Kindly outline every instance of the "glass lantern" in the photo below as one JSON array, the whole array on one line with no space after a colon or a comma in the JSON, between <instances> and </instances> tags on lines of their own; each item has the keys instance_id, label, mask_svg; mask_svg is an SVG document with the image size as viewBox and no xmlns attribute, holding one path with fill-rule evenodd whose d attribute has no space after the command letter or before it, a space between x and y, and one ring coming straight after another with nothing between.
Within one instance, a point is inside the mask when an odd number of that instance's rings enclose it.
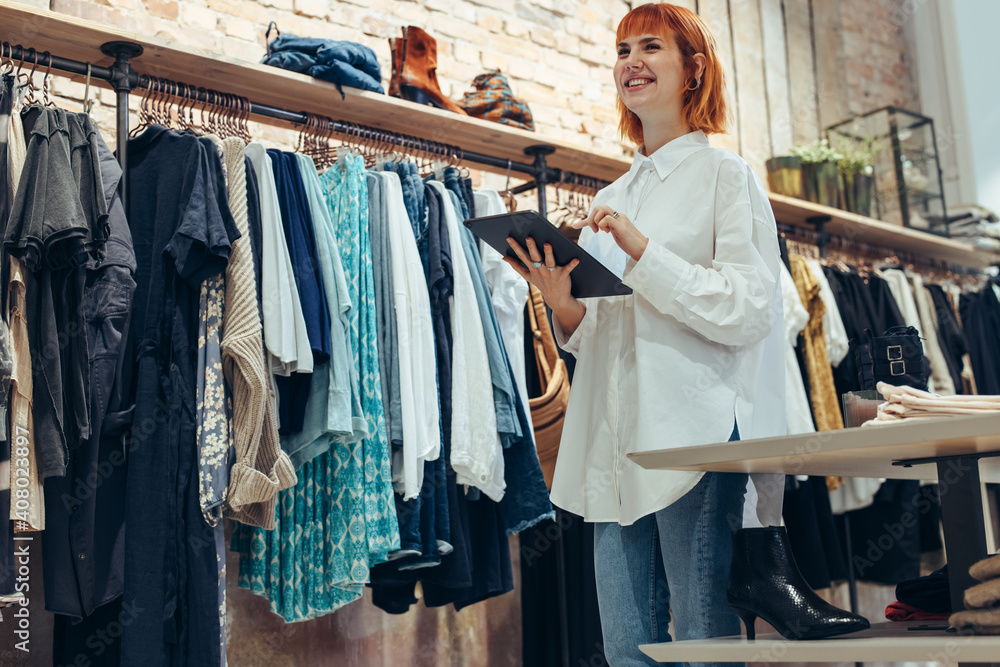
<instances>
[{"instance_id":1,"label":"glass lantern","mask_svg":"<svg viewBox=\"0 0 1000 667\"><path fill-rule=\"evenodd\" d=\"M948 228L942 175L933 120L921 114L890 106L827 127L827 137L834 148L873 140L876 148L871 171L875 182L870 216L883 221L948 236Z\"/></svg>"}]
</instances>

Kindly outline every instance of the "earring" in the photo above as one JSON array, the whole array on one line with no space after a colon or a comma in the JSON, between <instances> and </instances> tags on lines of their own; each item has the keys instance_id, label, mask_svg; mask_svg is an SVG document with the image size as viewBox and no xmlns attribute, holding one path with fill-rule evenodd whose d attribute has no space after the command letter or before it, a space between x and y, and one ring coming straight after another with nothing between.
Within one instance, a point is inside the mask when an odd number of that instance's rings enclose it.
<instances>
[{"instance_id":1,"label":"earring","mask_svg":"<svg viewBox=\"0 0 1000 667\"><path fill-rule=\"evenodd\" d=\"M701 79L696 77L695 82L693 87L689 85L687 88L688 91L692 91L697 89L700 87Z\"/></svg>"}]
</instances>

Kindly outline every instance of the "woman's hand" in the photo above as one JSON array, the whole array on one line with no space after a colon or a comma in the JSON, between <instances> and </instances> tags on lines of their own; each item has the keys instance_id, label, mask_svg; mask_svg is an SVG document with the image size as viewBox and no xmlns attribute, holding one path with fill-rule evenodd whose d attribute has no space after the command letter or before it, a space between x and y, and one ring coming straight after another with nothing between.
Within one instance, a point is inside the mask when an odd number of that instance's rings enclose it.
<instances>
[{"instance_id":1,"label":"woman's hand","mask_svg":"<svg viewBox=\"0 0 1000 667\"><path fill-rule=\"evenodd\" d=\"M604 205L597 205L591 212L586 219L573 223L573 227L578 229L588 226L596 233L601 231L611 233L613 238L619 247L635 260L639 260L647 247L649 239L642 234L625 215L615 211L611 207Z\"/></svg>"},{"instance_id":2,"label":"woman's hand","mask_svg":"<svg viewBox=\"0 0 1000 667\"><path fill-rule=\"evenodd\" d=\"M522 247L514 238L508 236L507 241L516 254L520 261L504 256L505 261L520 275L541 291L546 303L555 310L575 300L571 293L571 284L570 273L579 263L579 259L574 259L568 264L561 267L556 265L550 244L544 244L544 256L539 250L533 238L526 238L526 247Z\"/></svg>"}]
</instances>

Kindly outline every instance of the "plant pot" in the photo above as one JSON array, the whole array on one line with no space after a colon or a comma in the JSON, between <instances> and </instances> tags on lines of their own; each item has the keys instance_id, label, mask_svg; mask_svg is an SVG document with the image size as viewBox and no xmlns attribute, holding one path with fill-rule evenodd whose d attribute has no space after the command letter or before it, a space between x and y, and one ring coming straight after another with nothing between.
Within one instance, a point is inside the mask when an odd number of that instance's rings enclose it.
<instances>
[{"instance_id":1,"label":"plant pot","mask_svg":"<svg viewBox=\"0 0 1000 667\"><path fill-rule=\"evenodd\" d=\"M861 215L871 217L871 211L874 179L871 175L860 173L854 174L842 174L844 207L847 211Z\"/></svg>"},{"instance_id":2,"label":"plant pot","mask_svg":"<svg viewBox=\"0 0 1000 667\"><path fill-rule=\"evenodd\" d=\"M802 198L803 181L802 170L802 161L800 157L794 156L781 156L772 158L766 161L768 183L771 191L776 194Z\"/></svg>"},{"instance_id":3,"label":"plant pot","mask_svg":"<svg viewBox=\"0 0 1000 667\"><path fill-rule=\"evenodd\" d=\"M803 163L802 167L803 181L803 199L831 207L840 207L840 175L835 162L830 162Z\"/></svg>"}]
</instances>

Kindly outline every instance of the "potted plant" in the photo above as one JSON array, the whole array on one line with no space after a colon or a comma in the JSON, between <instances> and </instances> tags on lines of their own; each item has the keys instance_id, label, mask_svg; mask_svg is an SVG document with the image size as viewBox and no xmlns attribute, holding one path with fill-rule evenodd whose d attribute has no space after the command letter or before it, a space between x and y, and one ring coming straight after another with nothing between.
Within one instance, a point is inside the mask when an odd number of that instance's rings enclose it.
<instances>
[{"instance_id":1,"label":"potted plant","mask_svg":"<svg viewBox=\"0 0 1000 667\"><path fill-rule=\"evenodd\" d=\"M807 144L796 145L791 152L794 156L800 157L802 161L802 174L803 198L809 201L837 208L840 204L840 188L839 173L837 163L842 157L840 153L832 148L826 139L819 139Z\"/></svg>"},{"instance_id":2,"label":"potted plant","mask_svg":"<svg viewBox=\"0 0 1000 667\"><path fill-rule=\"evenodd\" d=\"M874 137L865 137L856 141L843 141L838 144L837 149L841 156L837 163L842 185L845 210L865 216L871 216L872 197L874 180L874 159L881 148Z\"/></svg>"},{"instance_id":3,"label":"potted plant","mask_svg":"<svg viewBox=\"0 0 1000 667\"><path fill-rule=\"evenodd\" d=\"M801 157L789 155L773 157L766 161L768 184L771 192L782 195L802 198L802 161Z\"/></svg>"}]
</instances>

